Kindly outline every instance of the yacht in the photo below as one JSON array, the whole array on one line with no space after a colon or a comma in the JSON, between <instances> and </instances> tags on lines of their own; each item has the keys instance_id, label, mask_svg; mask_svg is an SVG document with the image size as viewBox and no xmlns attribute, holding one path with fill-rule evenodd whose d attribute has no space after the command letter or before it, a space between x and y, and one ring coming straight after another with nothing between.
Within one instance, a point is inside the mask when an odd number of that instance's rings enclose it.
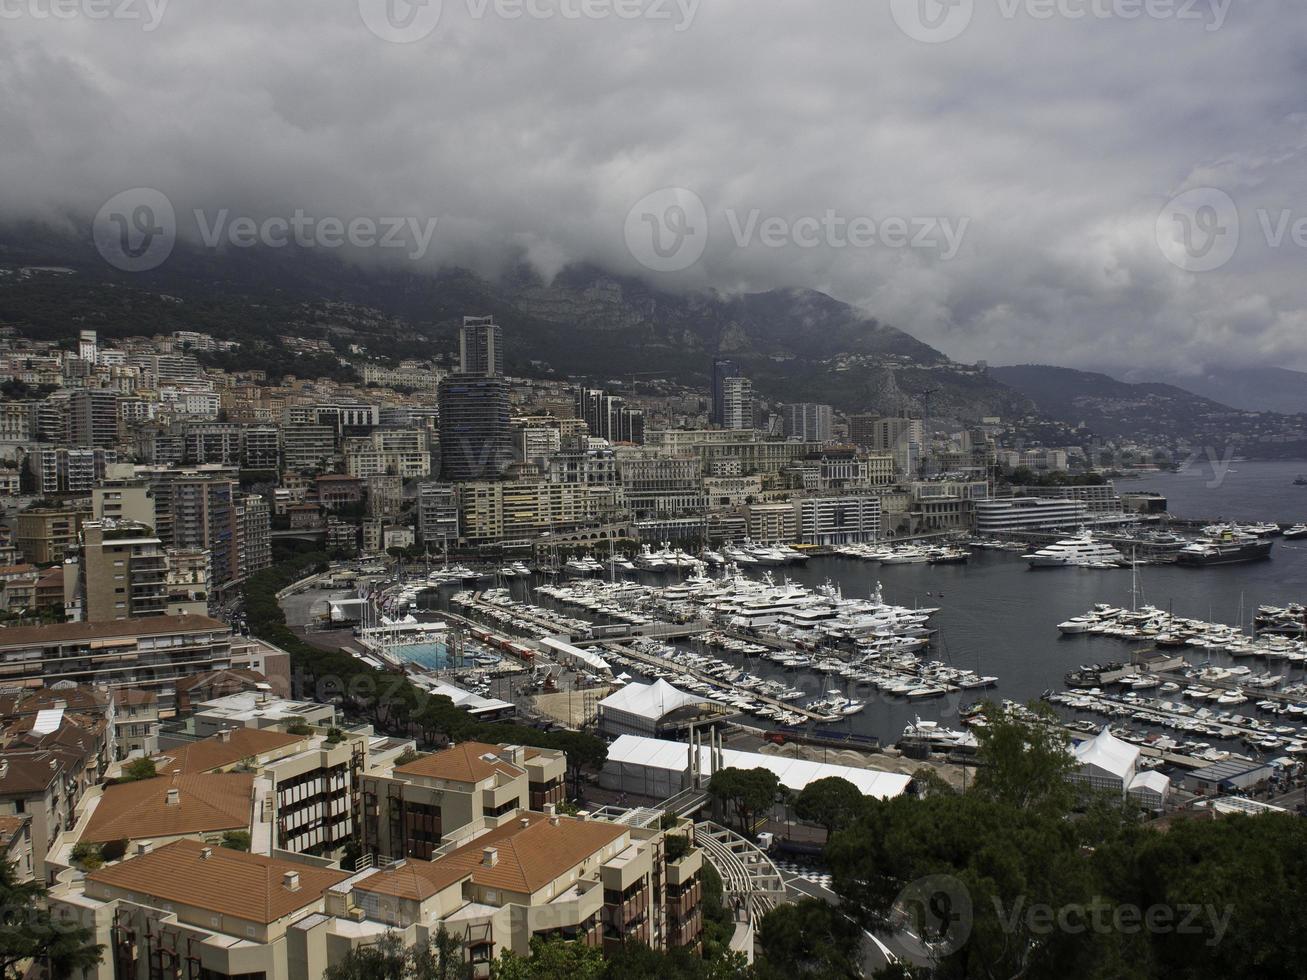
<instances>
[{"instance_id":1,"label":"yacht","mask_svg":"<svg viewBox=\"0 0 1307 980\"><path fill-rule=\"evenodd\" d=\"M1120 566L1124 561L1123 556L1111 546L1095 539L1092 533L1086 532L1075 537L1064 539L1024 557L1032 568L1075 566Z\"/></svg>"},{"instance_id":2,"label":"yacht","mask_svg":"<svg viewBox=\"0 0 1307 980\"><path fill-rule=\"evenodd\" d=\"M641 546L640 553L634 558L634 566L640 570L649 571L662 571L668 567L668 561L659 553L654 553L650 545L646 544Z\"/></svg>"},{"instance_id":3,"label":"yacht","mask_svg":"<svg viewBox=\"0 0 1307 980\"><path fill-rule=\"evenodd\" d=\"M1299 523L1285 530L1283 535L1286 540L1291 540L1307 538L1307 524Z\"/></svg>"},{"instance_id":4,"label":"yacht","mask_svg":"<svg viewBox=\"0 0 1307 980\"><path fill-rule=\"evenodd\" d=\"M1088 632L1090 628L1096 621L1093 617L1087 616L1074 617L1058 625L1058 629L1065 634L1078 634Z\"/></svg>"},{"instance_id":5,"label":"yacht","mask_svg":"<svg viewBox=\"0 0 1307 980\"><path fill-rule=\"evenodd\" d=\"M598 574L604 572L604 566L591 555L586 555L565 562L563 568L566 573L576 575L587 575Z\"/></svg>"},{"instance_id":6,"label":"yacht","mask_svg":"<svg viewBox=\"0 0 1307 980\"><path fill-rule=\"evenodd\" d=\"M746 549L753 557L758 564L770 566L778 566L788 564L789 560L782 550L774 547L754 545L746 545Z\"/></svg>"},{"instance_id":7,"label":"yacht","mask_svg":"<svg viewBox=\"0 0 1307 980\"><path fill-rule=\"evenodd\" d=\"M723 548L722 554L728 561L741 566L750 566L759 564L758 560L751 552L739 547L732 545L728 545Z\"/></svg>"},{"instance_id":8,"label":"yacht","mask_svg":"<svg viewBox=\"0 0 1307 980\"><path fill-rule=\"evenodd\" d=\"M885 565L904 564L915 564L926 563L931 556L925 549L909 545L895 550L890 554L881 558L881 563Z\"/></svg>"},{"instance_id":9,"label":"yacht","mask_svg":"<svg viewBox=\"0 0 1307 980\"><path fill-rule=\"evenodd\" d=\"M1182 549L1177 553L1176 560L1179 564L1201 567L1205 566L1247 562L1269 558L1274 543L1270 540L1257 537L1230 526L1225 526L1217 532Z\"/></svg>"}]
</instances>

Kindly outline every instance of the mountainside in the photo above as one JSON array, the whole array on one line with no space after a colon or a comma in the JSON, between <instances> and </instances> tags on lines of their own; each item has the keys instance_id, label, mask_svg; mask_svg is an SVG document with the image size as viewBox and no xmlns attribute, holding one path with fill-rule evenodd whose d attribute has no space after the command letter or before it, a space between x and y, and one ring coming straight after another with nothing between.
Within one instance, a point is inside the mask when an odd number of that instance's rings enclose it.
<instances>
[{"instance_id":1,"label":"mountainside","mask_svg":"<svg viewBox=\"0 0 1307 980\"><path fill-rule=\"evenodd\" d=\"M1121 381L1134 382L1147 380L1172 384L1238 409L1250 411L1270 411L1291 414L1307 413L1307 373L1274 367L1262 368L1234 368L1212 367L1198 375L1183 375L1141 370L1121 375Z\"/></svg>"},{"instance_id":2,"label":"mountainside","mask_svg":"<svg viewBox=\"0 0 1307 980\"><path fill-rule=\"evenodd\" d=\"M1237 454L1266 458L1302 458L1307 450L1307 416L1244 412L1172 385L1157 383L1129 384L1102 374L1041 365L990 368L991 375L1030 398L1041 413L1068 426L1082 428L1095 437L1131 440L1152 447L1186 447L1190 450L1220 455Z\"/></svg>"},{"instance_id":3,"label":"mountainside","mask_svg":"<svg viewBox=\"0 0 1307 980\"><path fill-rule=\"evenodd\" d=\"M47 337L67 337L78 327L93 327L110 336L188 328L264 342L280 333L332 337L340 350L352 341L391 357L426 356L454 350L457 327L465 313L491 313L504 328L509 370L537 371L541 363L560 373L599 381L655 372L682 383L706 387L713 356L729 356L738 361L764 399L825 401L849 411L928 411L934 420L1023 415L1030 411L1029 401L976 367L953 363L938 351L844 303L815 291L787 290L729 297L710 292L679 294L590 267L569 267L547 284L528 268L519 268L495 283L458 268L424 276L410 269L362 268L313 250L197 249L179 245L164 266L146 274L122 275L103 263L86 242L28 227L0 234L0 320ZM20 277L15 270L32 265L68 267L71 275Z\"/></svg>"}]
</instances>

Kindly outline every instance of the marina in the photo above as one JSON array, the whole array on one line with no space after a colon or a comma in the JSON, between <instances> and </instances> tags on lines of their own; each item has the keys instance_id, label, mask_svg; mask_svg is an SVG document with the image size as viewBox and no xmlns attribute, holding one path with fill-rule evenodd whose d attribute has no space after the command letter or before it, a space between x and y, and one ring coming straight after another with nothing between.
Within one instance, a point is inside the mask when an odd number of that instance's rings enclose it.
<instances>
[{"instance_id":1,"label":"marina","mask_svg":"<svg viewBox=\"0 0 1307 980\"><path fill-rule=\"evenodd\" d=\"M549 676L549 656L540 652L540 640L553 636L587 648L606 669L577 675L583 685L661 679L719 702L747 725L797 734L818 729L891 744L920 723L963 732L983 697L1019 704L1044 698L1062 714L1070 730L1089 733L1106 721L1121 738L1196 762L1225 753L1275 756L1298 753L1305 736L1298 726L1307 697L1302 598L1307 597L1307 546L1237 512L1224 522L1176 521L1182 535L1159 529L1094 534L1124 558L1120 563L1090 561L1056 574L1032 567L1028 556L1075 535L1046 535L1043 544L1026 541L914 542L786 552L732 546L696 553L664 545L567 569L567 562L505 563L480 570L451 565L386 583L378 601L392 620L464 617L469 630L497 637L492 645L539 678ZM1232 524L1276 542L1273 560L1196 570L1167 558L1195 538ZM1147 559L1138 556L1142 540L1157 550Z\"/></svg>"}]
</instances>

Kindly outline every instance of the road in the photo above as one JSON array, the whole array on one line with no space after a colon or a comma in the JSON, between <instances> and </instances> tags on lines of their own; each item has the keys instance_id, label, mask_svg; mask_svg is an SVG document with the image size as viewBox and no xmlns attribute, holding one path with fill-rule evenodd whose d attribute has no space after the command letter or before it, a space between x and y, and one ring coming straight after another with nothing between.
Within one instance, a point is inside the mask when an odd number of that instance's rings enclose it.
<instances>
[{"instance_id":1,"label":"road","mask_svg":"<svg viewBox=\"0 0 1307 980\"><path fill-rule=\"evenodd\" d=\"M932 962L925 950L910 934L902 932L892 933L884 931L873 932L863 929L864 940L862 954L862 971L864 976L871 976L891 962L904 961L920 966L929 966ZM803 877L782 872L788 890L796 900L805 897L816 898L836 907L841 904L837 894L820 884Z\"/></svg>"}]
</instances>

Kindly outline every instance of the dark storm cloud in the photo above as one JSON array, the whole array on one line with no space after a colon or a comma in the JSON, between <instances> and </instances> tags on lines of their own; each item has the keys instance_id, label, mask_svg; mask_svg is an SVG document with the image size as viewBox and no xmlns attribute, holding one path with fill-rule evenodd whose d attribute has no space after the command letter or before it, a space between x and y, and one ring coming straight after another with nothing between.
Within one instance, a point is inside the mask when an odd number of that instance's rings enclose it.
<instances>
[{"instance_id":1,"label":"dark storm cloud","mask_svg":"<svg viewBox=\"0 0 1307 980\"><path fill-rule=\"evenodd\" d=\"M379 260L468 265L486 273L522 253L548 274L570 261L593 261L676 288L759 289L790 285L823 289L962 358L1187 370L1209 362L1307 367L1304 304L1307 198L1304 194L1303 13L1290 0L959 0L970 19L955 39L933 44L900 25L915 3L772 0L445 0L430 34L395 44L369 30L385 0L152 0L0 0L0 216L91 214L125 188L156 187L174 203L180 235L198 240L200 223L285 217L437 220L429 249L376 250ZM1238 248L1214 271L1190 272L1167 259L1157 237L1184 231L1162 212L1173 195L1197 187L1219 187L1236 203ZM707 220L687 267L653 272L633 234L651 233L631 206L667 186L692 191ZM421 34L434 10L395 2L390 30ZM850 229L875 232L851 243Z\"/></svg>"}]
</instances>

